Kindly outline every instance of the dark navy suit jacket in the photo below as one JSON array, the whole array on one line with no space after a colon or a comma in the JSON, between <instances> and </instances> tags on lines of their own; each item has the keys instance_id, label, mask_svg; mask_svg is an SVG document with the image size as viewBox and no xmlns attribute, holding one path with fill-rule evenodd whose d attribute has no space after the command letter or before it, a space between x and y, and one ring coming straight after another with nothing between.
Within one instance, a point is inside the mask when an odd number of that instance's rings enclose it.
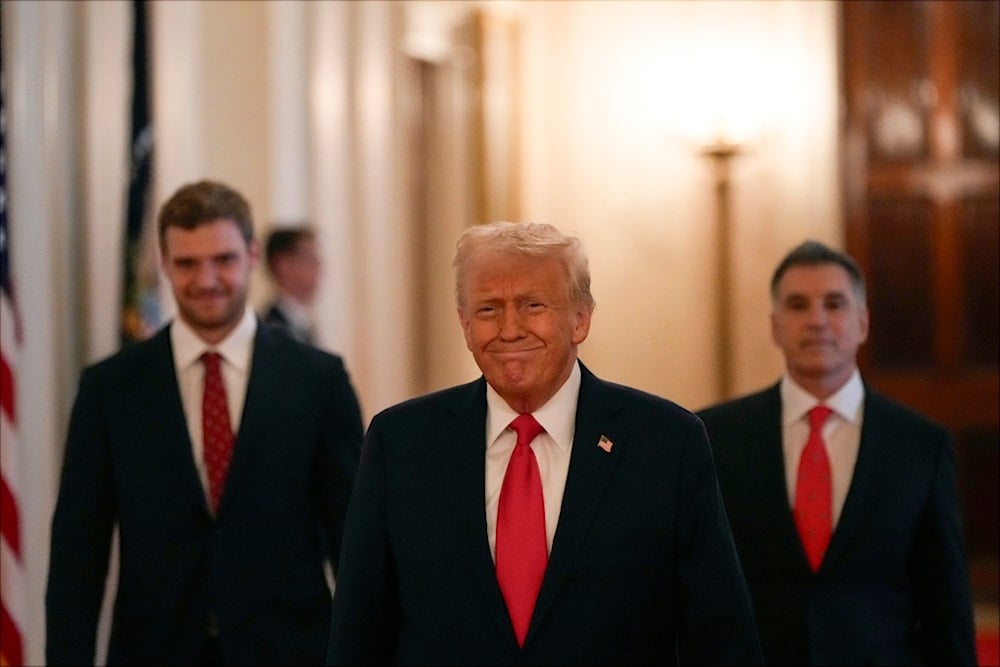
<instances>
[{"instance_id":1,"label":"dark navy suit jacket","mask_svg":"<svg viewBox=\"0 0 1000 667\"><path fill-rule=\"evenodd\" d=\"M357 484L348 512L331 628L329 664L673 664L677 663L750 664L761 661L749 598L720 497L704 428L692 413L664 399L599 380L583 367L575 433L562 507L537 605L523 649L518 648L497 581L488 541L485 515L486 383L483 379L402 403L375 416L367 433ZM609 453L597 445L603 434L614 443Z\"/></svg>"},{"instance_id":2,"label":"dark navy suit jacket","mask_svg":"<svg viewBox=\"0 0 1000 667\"><path fill-rule=\"evenodd\" d=\"M327 558L336 565L345 510L354 479L363 433L358 402L341 359L294 341L260 324L254 342L247 394L228 478L217 517L211 516L192 455L167 329L83 371L70 422L58 499L52 526L50 565L46 603L48 664L94 664L96 631L115 525L119 528L119 571L108 655L110 664L197 664L203 649L211 613L217 616L221 653L227 664L320 664L326 654L331 594L323 569Z\"/></svg>"},{"instance_id":3,"label":"dark navy suit jacket","mask_svg":"<svg viewBox=\"0 0 1000 667\"><path fill-rule=\"evenodd\" d=\"M315 340L312 332L295 326L290 318L282 308L279 301L275 300L265 308L261 317L262 321L269 325L283 330L293 337L303 342L315 345Z\"/></svg>"},{"instance_id":4,"label":"dark navy suit jacket","mask_svg":"<svg viewBox=\"0 0 1000 667\"><path fill-rule=\"evenodd\" d=\"M819 573L812 574L800 543L787 497L782 447L781 400L778 384L760 392L700 411L711 440L723 496L754 601L759 633L768 664L939 664L973 664L975 659L971 600L955 480L954 456L948 433L943 428L866 387L860 447L851 486Z\"/></svg>"}]
</instances>

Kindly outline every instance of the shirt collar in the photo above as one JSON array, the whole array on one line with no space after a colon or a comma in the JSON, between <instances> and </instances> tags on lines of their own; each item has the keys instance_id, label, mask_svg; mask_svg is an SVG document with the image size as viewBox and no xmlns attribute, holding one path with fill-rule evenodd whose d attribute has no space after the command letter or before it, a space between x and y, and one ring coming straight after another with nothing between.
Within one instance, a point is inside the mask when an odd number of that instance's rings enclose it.
<instances>
[{"instance_id":1,"label":"shirt collar","mask_svg":"<svg viewBox=\"0 0 1000 667\"><path fill-rule=\"evenodd\" d=\"M170 336L177 367L182 370L199 361L205 351L217 351L230 364L245 373L249 368L253 342L257 326L257 318L248 304L238 324L227 337L214 346L206 344L182 318L175 318L170 329Z\"/></svg>"},{"instance_id":2,"label":"shirt collar","mask_svg":"<svg viewBox=\"0 0 1000 667\"><path fill-rule=\"evenodd\" d=\"M542 426L557 448L565 452L571 445L575 429L575 421L581 378L581 373L578 362L574 362L571 374L552 398L532 414ZM518 416L488 382L487 385L488 428L487 442L492 444L508 426L512 420Z\"/></svg>"},{"instance_id":3,"label":"shirt collar","mask_svg":"<svg viewBox=\"0 0 1000 667\"><path fill-rule=\"evenodd\" d=\"M861 379L859 370L855 368L848 381L832 395L821 402L829 407L842 418L851 423L858 423L864 396L864 386ZM787 374L781 379L780 390L783 409L783 420L786 425L804 419L808 412L820 403L815 397L796 383Z\"/></svg>"}]
</instances>

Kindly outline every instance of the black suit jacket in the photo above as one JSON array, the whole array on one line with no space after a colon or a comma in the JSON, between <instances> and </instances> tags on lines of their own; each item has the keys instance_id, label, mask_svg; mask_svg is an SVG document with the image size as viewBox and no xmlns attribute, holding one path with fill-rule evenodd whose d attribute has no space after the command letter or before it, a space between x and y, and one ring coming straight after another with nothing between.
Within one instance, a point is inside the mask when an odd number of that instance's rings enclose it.
<instances>
[{"instance_id":1,"label":"black suit jacket","mask_svg":"<svg viewBox=\"0 0 1000 667\"><path fill-rule=\"evenodd\" d=\"M262 321L271 326L278 328L294 338L311 345L315 345L315 340L312 331L295 326L291 319L282 308L279 300L274 300L265 309L261 317Z\"/></svg>"},{"instance_id":2,"label":"black suit jacket","mask_svg":"<svg viewBox=\"0 0 1000 667\"><path fill-rule=\"evenodd\" d=\"M354 479L363 431L358 401L341 360L258 325L244 410L217 519L212 517L195 467L166 327L151 339L127 348L83 371L70 422L57 504L52 525L50 564L46 602L48 664L94 664L96 626L105 588L113 529L119 527L119 571L108 655L110 664L196 664L202 651L211 614L217 615L221 652L227 664L319 664L325 657L331 595L323 569L326 558L336 565L345 510Z\"/></svg>"},{"instance_id":3,"label":"black suit jacket","mask_svg":"<svg viewBox=\"0 0 1000 667\"><path fill-rule=\"evenodd\" d=\"M329 664L672 664L678 661L715 664L750 663L761 660L748 595L723 509L703 427L693 414L663 399L599 380L583 367L574 440L562 508L540 594L523 650L519 649L497 582L488 542L485 513L486 383L484 379L402 403L377 414L368 430L357 484L349 507L331 629ZM602 434L614 443L609 453L596 446Z\"/></svg>"},{"instance_id":4,"label":"black suit jacket","mask_svg":"<svg viewBox=\"0 0 1000 667\"><path fill-rule=\"evenodd\" d=\"M709 433L725 503L753 598L764 657L770 664L973 664L975 659L971 602L955 481L954 458L949 435L943 428L866 387L860 448L848 495L819 572L814 575L807 564L788 502L783 457L779 384L767 390L698 412Z\"/></svg>"}]
</instances>

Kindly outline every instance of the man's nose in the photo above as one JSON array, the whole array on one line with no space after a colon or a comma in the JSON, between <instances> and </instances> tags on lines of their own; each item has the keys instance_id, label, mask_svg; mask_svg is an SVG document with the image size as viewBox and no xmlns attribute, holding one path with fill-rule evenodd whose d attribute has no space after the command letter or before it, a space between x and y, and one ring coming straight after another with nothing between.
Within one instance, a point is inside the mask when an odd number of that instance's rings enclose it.
<instances>
[{"instance_id":1,"label":"man's nose","mask_svg":"<svg viewBox=\"0 0 1000 667\"><path fill-rule=\"evenodd\" d=\"M218 276L218 273L214 265L210 262L202 262L197 265L195 277L196 283L201 286L212 286L216 284Z\"/></svg>"},{"instance_id":2,"label":"man's nose","mask_svg":"<svg viewBox=\"0 0 1000 667\"><path fill-rule=\"evenodd\" d=\"M821 302L820 304L811 305L808 310L808 319L809 323L818 326L822 326L826 324L828 316L826 309Z\"/></svg>"},{"instance_id":3,"label":"man's nose","mask_svg":"<svg viewBox=\"0 0 1000 667\"><path fill-rule=\"evenodd\" d=\"M504 308L500 319L501 327L500 334L502 339L509 340L517 339L523 331L523 327L521 315L518 309L514 308Z\"/></svg>"}]
</instances>

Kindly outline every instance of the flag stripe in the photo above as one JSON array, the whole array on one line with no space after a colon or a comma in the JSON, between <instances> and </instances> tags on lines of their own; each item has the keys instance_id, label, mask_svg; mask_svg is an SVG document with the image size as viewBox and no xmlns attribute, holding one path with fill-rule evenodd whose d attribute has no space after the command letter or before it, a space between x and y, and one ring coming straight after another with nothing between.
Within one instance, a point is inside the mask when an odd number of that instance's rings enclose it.
<instances>
[{"instance_id":1,"label":"flag stripe","mask_svg":"<svg viewBox=\"0 0 1000 667\"><path fill-rule=\"evenodd\" d=\"M6 602L2 607L2 615L0 615L0 645L2 645L2 661L4 665L18 666L23 665L22 642L20 630L8 612Z\"/></svg>"},{"instance_id":2,"label":"flag stripe","mask_svg":"<svg viewBox=\"0 0 1000 667\"><path fill-rule=\"evenodd\" d=\"M0 408L7 417L12 423L15 421L14 415L16 414L16 399L14 393L14 389L13 372L5 356L0 356Z\"/></svg>"},{"instance_id":3,"label":"flag stripe","mask_svg":"<svg viewBox=\"0 0 1000 667\"><path fill-rule=\"evenodd\" d=\"M10 238L8 226L6 182L6 123L3 79L0 73L0 315L0 432L3 442L0 451L0 561L0 662L4 666L20 667L24 661L22 631L26 605L25 586L25 574L21 549L21 522L17 491L21 471L18 454L19 448L16 426L16 362L20 340L20 326L14 294L10 257Z\"/></svg>"},{"instance_id":4,"label":"flag stripe","mask_svg":"<svg viewBox=\"0 0 1000 667\"><path fill-rule=\"evenodd\" d=\"M4 540L8 543L14 554L20 559L21 554L20 547L20 520L16 501L7 484L6 477L4 477L0 486L0 511L2 515L0 519L0 531Z\"/></svg>"}]
</instances>

